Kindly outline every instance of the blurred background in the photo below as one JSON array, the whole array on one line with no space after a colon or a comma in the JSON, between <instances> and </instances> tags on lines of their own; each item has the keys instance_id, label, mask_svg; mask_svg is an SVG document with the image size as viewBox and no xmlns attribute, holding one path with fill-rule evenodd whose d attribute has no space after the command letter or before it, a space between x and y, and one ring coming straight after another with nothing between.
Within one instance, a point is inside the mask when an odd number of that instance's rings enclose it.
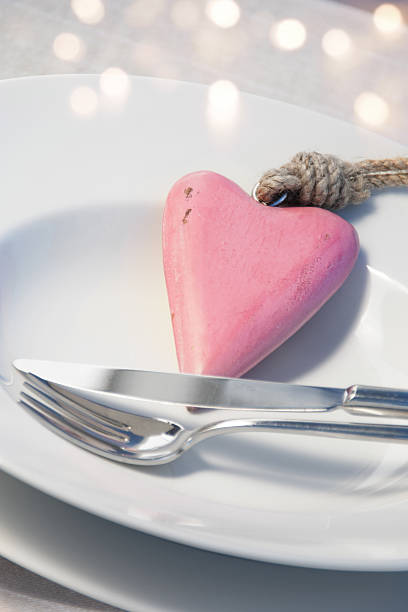
<instances>
[{"instance_id":1,"label":"blurred background","mask_svg":"<svg viewBox=\"0 0 408 612\"><path fill-rule=\"evenodd\" d=\"M1 0L0 5L0 77L5 78L54 73L101 73L99 92L82 88L72 96L71 105L75 112L90 114L96 109L100 94L124 99L128 90L128 75L133 74L201 82L211 85L210 95L212 102L226 108L234 105L238 89L286 101L344 119L355 121L402 142L408 139L408 96L407 73L408 41L408 1L382 4L373 0L345 0L338 2L322 0L103 0Z\"/></svg>"}]
</instances>

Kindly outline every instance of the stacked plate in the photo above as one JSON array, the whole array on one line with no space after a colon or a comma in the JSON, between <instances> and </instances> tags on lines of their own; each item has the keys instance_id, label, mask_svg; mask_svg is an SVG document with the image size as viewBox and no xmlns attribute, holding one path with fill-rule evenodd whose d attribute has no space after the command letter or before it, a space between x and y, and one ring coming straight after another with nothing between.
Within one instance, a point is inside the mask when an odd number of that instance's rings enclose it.
<instances>
[{"instance_id":1,"label":"stacked plate","mask_svg":"<svg viewBox=\"0 0 408 612\"><path fill-rule=\"evenodd\" d=\"M133 610L250 610L255 597L257 609L297 609L294 585L309 595L310 609L336 609L332 591L365 588L361 576L278 567L274 563L343 570L400 570L408 568L408 534L405 526L408 507L407 451L404 446L254 434L215 439L193 449L175 463L153 468L134 468L105 461L59 439L25 414L2 390L0 417L0 464L3 470L34 487L28 487L3 474L1 478L1 524L0 553L58 582L118 606ZM243 94L216 102L204 86L134 77L127 99L105 99L98 94L96 76L23 78L0 83L1 162L0 187L3 205L0 224L1 314L0 375L7 381L12 360L19 357L65 360L143 369L177 370L161 261L161 215L167 191L175 180L190 171L208 169L223 173L250 191L264 169L282 164L299 150L319 150L351 159L407 155L407 148L364 130L290 105ZM357 265L345 285L300 332L249 374L254 378L338 386L356 383L408 387L405 348L407 341L408 271L403 258L408 211L404 192L390 191L344 214L359 231L362 249ZM373 589L358 609L376 609L382 601Z\"/></svg>"}]
</instances>

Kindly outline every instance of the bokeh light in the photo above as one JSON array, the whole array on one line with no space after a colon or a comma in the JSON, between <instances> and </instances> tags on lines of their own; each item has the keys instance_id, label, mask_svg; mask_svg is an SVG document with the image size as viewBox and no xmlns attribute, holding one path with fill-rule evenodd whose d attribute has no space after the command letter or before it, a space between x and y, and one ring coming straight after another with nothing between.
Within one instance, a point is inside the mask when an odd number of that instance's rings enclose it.
<instances>
[{"instance_id":1,"label":"bokeh light","mask_svg":"<svg viewBox=\"0 0 408 612\"><path fill-rule=\"evenodd\" d=\"M189 30L194 28L197 24L199 22L200 14L198 6L191 0L178 0L173 3L171 10L171 19L177 27L183 30Z\"/></svg>"},{"instance_id":2,"label":"bokeh light","mask_svg":"<svg viewBox=\"0 0 408 612\"><path fill-rule=\"evenodd\" d=\"M290 51L298 49L303 46L306 40L306 29L304 25L300 20L294 19L285 19L273 25L270 31L270 38L273 44L274 44L282 49Z\"/></svg>"},{"instance_id":3,"label":"bokeh light","mask_svg":"<svg viewBox=\"0 0 408 612\"><path fill-rule=\"evenodd\" d=\"M86 24L96 24L100 22L103 18L105 14L105 9L102 0L71 0L71 6L72 10L78 19L82 22Z\"/></svg>"},{"instance_id":4,"label":"bokeh light","mask_svg":"<svg viewBox=\"0 0 408 612\"><path fill-rule=\"evenodd\" d=\"M163 10L165 6L164 0L136 0L126 9L126 19L131 26L138 27L144 27L152 25L158 16Z\"/></svg>"},{"instance_id":5,"label":"bokeh light","mask_svg":"<svg viewBox=\"0 0 408 612\"><path fill-rule=\"evenodd\" d=\"M83 55L83 45L79 37L72 33L66 32L62 32L54 39L53 48L54 53L57 58L66 61L78 61Z\"/></svg>"},{"instance_id":6,"label":"bokeh light","mask_svg":"<svg viewBox=\"0 0 408 612\"><path fill-rule=\"evenodd\" d=\"M107 96L118 99L124 99L128 95L130 88L130 81L129 77L125 71L118 67L109 67L100 75L100 87L102 92Z\"/></svg>"},{"instance_id":7,"label":"bokeh light","mask_svg":"<svg viewBox=\"0 0 408 612\"><path fill-rule=\"evenodd\" d=\"M386 122L390 113L389 106L385 100L377 94L373 92L362 92L356 99L354 105L354 110L357 116L360 120L368 125L375 127L380 126Z\"/></svg>"},{"instance_id":8,"label":"bokeh light","mask_svg":"<svg viewBox=\"0 0 408 612\"><path fill-rule=\"evenodd\" d=\"M233 0L208 0L206 7L206 15L214 24L222 28L229 28L235 26L238 22L240 18L240 9L237 3Z\"/></svg>"},{"instance_id":9,"label":"bokeh light","mask_svg":"<svg viewBox=\"0 0 408 612\"><path fill-rule=\"evenodd\" d=\"M239 92L236 86L233 82L226 80L220 80L215 82L209 87L208 98L210 105L220 108L229 107L227 108L235 107L239 98Z\"/></svg>"},{"instance_id":10,"label":"bokeh light","mask_svg":"<svg viewBox=\"0 0 408 612\"><path fill-rule=\"evenodd\" d=\"M375 25L379 31L385 34L393 34L397 32L401 29L403 22L403 18L400 10L397 6L387 3L378 6L374 12L373 19Z\"/></svg>"},{"instance_id":11,"label":"bokeh light","mask_svg":"<svg viewBox=\"0 0 408 612\"><path fill-rule=\"evenodd\" d=\"M352 45L350 36L344 30L340 29L332 29L327 31L324 35L322 39L322 47L324 52L331 57L338 59L340 59L344 57L350 52Z\"/></svg>"},{"instance_id":12,"label":"bokeh light","mask_svg":"<svg viewBox=\"0 0 408 612\"><path fill-rule=\"evenodd\" d=\"M219 80L210 85L208 92L208 101L207 112L210 123L217 128L222 127L228 127L235 123L238 114L240 93L238 89L233 82L226 80Z\"/></svg>"},{"instance_id":13,"label":"bokeh light","mask_svg":"<svg viewBox=\"0 0 408 612\"><path fill-rule=\"evenodd\" d=\"M98 97L96 92L92 88L85 86L80 86L72 91L70 98L70 105L72 110L77 114L81 116L88 117L93 115L96 111L98 106Z\"/></svg>"}]
</instances>

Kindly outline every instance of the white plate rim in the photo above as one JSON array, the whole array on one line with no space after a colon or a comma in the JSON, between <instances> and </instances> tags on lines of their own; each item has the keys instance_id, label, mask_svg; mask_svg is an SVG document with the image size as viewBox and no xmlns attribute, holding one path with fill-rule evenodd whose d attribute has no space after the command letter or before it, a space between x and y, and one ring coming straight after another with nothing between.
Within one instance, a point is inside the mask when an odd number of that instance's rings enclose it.
<instances>
[{"instance_id":1,"label":"white plate rim","mask_svg":"<svg viewBox=\"0 0 408 612\"><path fill-rule=\"evenodd\" d=\"M199 579L194 583L194 593L202 592L204 583L211 577L206 570L209 561L215 571L225 577L227 584L223 583L223 594L232 591L245 594L246 600L258 597L259 609L270 610L270 598L277 595L287 611L297 610L304 595L302 585L315 586L319 594L319 602L315 610L326 610L333 598L333 588L339 593L346 593L340 601L342 605L354 603L358 593L370 592L371 602L360 602L364 611L376 609L372 605L377 593L382 593L383 586L389 594L394 592L396 587L404 588L405 573L398 573L389 582L387 574L368 574L353 576L353 572L331 572L260 563L244 559L234 559L218 554L203 552L205 559L194 551L177 546L174 550L171 542L163 542L152 536L148 536L155 549L170 561L169 550L174 554L179 568L170 578L164 577L173 585L182 586L186 568L197 560L203 564ZM134 580L130 589L126 590L129 579L125 579L125 593L121 579L117 583L114 560L113 571L109 569L110 584L101 583L92 570L89 577L89 560L83 561L80 567L81 581L70 573L73 562L70 556L64 555L64 538L57 537L57 548L40 558L35 554L37 538L31 539L20 535L18 527L20 521L31 524L32 516L26 514L12 523L12 533L16 533L2 550L2 555L9 560L65 587L108 604L125 609L133 609L137 604L139 612L163 612L168 609L189 610L190 599L173 593L164 607L160 605L142 590L136 589ZM0 474L0 490L11 491L12 506L19 517L17 502L13 495L16 488L25 495L37 505L39 496L43 518L40 523L40 534L55 542L55 531L42 528L41 523L59 522L62 526L67 518L70 524L76 524L88 538L88 521L100 520L77 508L48 496L30 486ZM135 544L142 548L138 533L132 529L129 537L136 536L127 551L127 563L133 561L133 550L129 551ZM102 531L113 529L116 535L126 529L120 525L112 524L103 519ZM166 561L158 568L151 556L148 567L156 570L156 577L160 579L161 571L167 571ZM142 556L136 551L136 572L139 564L145 566ZM237 572L243 578L241 589L236 587ZM287 585L291 582L299 587L293 589L291 594L287 594ZM91 539L82 545L92 547L96 534L92 534ZM10 508L3 514L0 507L0 517L9 518ZM202 609L210 609L206 597L201 605ZM102 554L109 555L109 546L102 546ZM118 572L121 578L121 571L128 568L125 563L124 568L119 567ZM139 579L139 584L144 584L143 578ZM228 610L237 608L229 605ZM243 609L248 609L243 601ZM145 598L142 602L139 593ZM55 563L56 553L59 561ZM35 520L33 528L38 524ZM214 604L214 596L210 603Z\"/></svg>"}]
</instances>

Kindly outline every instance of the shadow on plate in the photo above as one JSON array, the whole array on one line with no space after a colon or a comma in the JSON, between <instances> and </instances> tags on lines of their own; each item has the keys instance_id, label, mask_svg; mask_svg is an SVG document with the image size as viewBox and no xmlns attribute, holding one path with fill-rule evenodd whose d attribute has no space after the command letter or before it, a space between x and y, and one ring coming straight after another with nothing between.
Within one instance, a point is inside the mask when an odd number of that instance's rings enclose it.
<instances>
[{"instance_id":1,"label":"shadow on plate","mask_svg":"<svg viewBox=\"0 0 408 612\"><path fill-rule=\"evenodd\" d=\"M363 249L361 249L354 268L343 285L313 317L297 332L275 351L245 375L246 378L284 382L289 382L313 369L328 358L341 344L352 330L360 315L368 280L367 257Z\"/></svg>"}]
</instances>

